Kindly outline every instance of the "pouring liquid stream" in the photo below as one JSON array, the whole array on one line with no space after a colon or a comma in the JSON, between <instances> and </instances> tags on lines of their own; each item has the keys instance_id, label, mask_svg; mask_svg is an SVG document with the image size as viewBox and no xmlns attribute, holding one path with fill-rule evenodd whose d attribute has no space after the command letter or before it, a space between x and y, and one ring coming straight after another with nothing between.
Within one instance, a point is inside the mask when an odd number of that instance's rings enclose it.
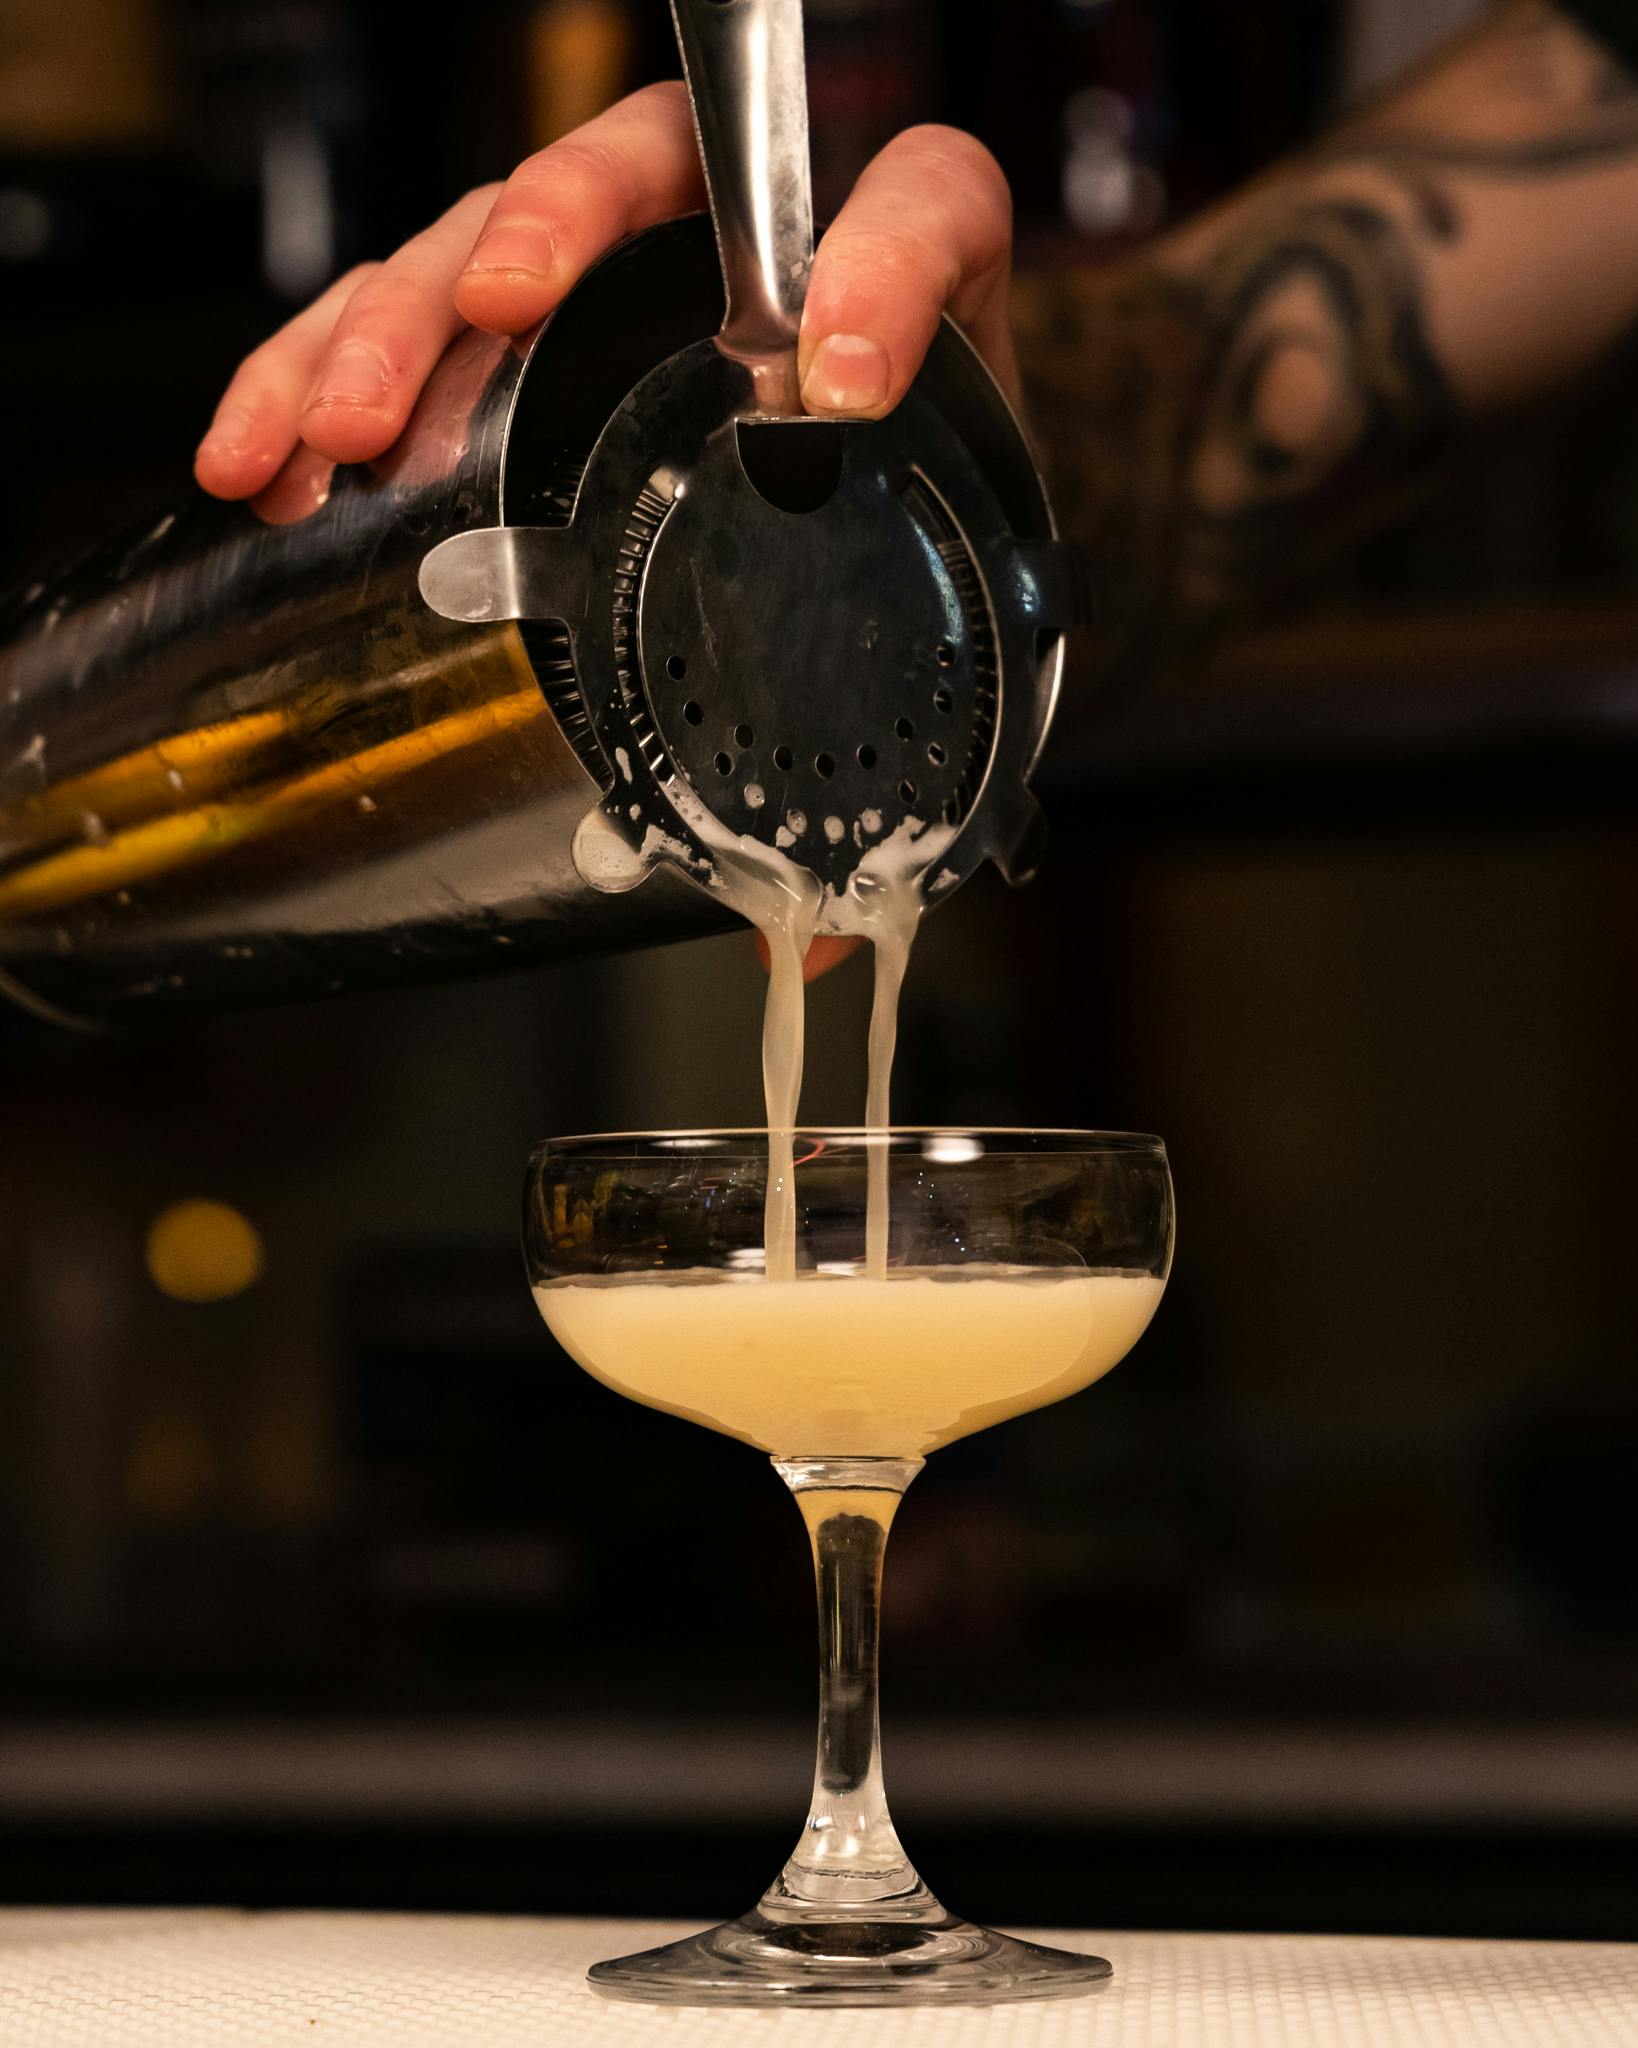
<instances>
[{"instance_id":1,"label":"pouring liquid stream","mask_svg":"<svg viewBox=\"0 0 1638 2048\"><path fill-rule=\"evenodd\" d=\"M769 1281L789 1280L795 1278L795 1229L794 1132L800 1096L805 1045L805 995L802 966L813 934L813 921L797 914L759 923L769 948L769 974L764 1013L762 1060L768 1136L768 1172L764 1221L764 1272Z\"/></svg>"},{"instance_id":2,"label":"pouring liquid stream","mask_svg":"<svg viewBox=\"0 0 1638 2048\"><path fill-rule=\"evenodd\" d=\"M872 1130L884 1130L890 1123L890 1084L896 1045L898 1006L910 951L923 908L918 882L898 883L883 892L880 923L871 936L874 949L874 986L868 1045L866 1123ZM871 1280L886 1278L889 1235L889 1150L885 1139L869 1151L867 1171L866 1274Z\"/></svg>"},{"instance_id":3,"label":"pouring liquid stream","mask_svg":"<svg viewBox=\"0 0 1638 2048\"><path fill-rule=\"evenodd\" d=\"M794 1146L804 1059L804 960L816 932L869 939L875 950L875 978L868 1046L866 1124L873 1130L888 1126L899 995L924 906L923 879L948 845L955 828L908 818L865 851L844 892L836 894L785 850L728 830L684 782L674 792L674 801L712 858L711 886L730 908L761 932L770 956L761 1045L769 1159L764 1216L764 1276L772 1282L796 1276L796 1203ZM866 1277L885 1278L889 1245L889 1151L885 1140L868 1155ZM873 814L865 812L855 826L860 835Z\"/></svg>"},{"instance_id":4,"label":"pouring liquid stream","mask_svg":"<svg viewBox=\"0 0 1638 2048\"><path fill-rule=\"evenodd\" d=\"M795 867L782 853L757 849L721 866L723 894L762 933L769 951L769 977L764 1012L762 1059L769 1148L765 1220L765 1274L770 1281L795 1278L795 1198L793 1136L797 1120L804 1056L804 960L820 916L819 892L791 885L787 873ZM866 1124L872 1130L885 1129L890 1120L890 1091L900 992L923 905L919 865L914 872L865 873L846 896L830 904L829 927L844 934L867 937L874 948L875 977L868 1045ZM885 1278L889 1243L889 1151L885 1142L871 1148L868 1163L865 1271L871 1279Z\"/></svg>"},{"instance_id":5,"label":"pouring liquid stream","mask_svg":"<svg viewBox=\"0 0 1638 2048\"><path fill-rule=\"evenodd\" d=\"M762 1067L768 1139L768 1161L764 1221L764 1274L770 1281L795 1278L794 1137L803 1071L805 1014L803 964L823 907L823 889L811 871L750 838L715 838L715 887L732 909L752 923L767 943L769 961L762 1041Z\"/></svg>"}]
</instances>

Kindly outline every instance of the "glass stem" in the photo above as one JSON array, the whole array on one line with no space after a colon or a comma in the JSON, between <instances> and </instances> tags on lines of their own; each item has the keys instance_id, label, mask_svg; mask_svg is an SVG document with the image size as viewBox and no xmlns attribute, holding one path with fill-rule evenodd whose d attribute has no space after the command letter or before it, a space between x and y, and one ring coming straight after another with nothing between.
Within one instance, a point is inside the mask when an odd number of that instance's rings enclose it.
<instances>
[{"instance_id":1,"label":"glass stem","mask_svg":"<svg viewBox=\"0 0 1638 2048\"><path fill-rule=\"evenodd\" d=\"M905 1854L889 1814L881 1769L878 1699L878 1650L882 1567L888 1531L901 1496L921 1467L921 1459L775 1459L775 1466L790 1487L810 1532L818 1597L820 1684L817 1760L810 1811L799 1844L762 1902L762 1913L773 1918L832 1917L855 1906L874 1917L916 1918L940 1912Z\"/></svg>"}]
</instances>

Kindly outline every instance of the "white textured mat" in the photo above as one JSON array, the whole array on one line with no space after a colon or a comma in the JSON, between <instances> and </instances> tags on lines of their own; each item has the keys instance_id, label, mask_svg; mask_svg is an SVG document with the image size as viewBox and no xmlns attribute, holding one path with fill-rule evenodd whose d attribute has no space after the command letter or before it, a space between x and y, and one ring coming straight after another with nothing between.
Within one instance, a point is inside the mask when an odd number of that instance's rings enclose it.
<instances>
[{"instance_id":1,"label":"white textured mat","mask_svg":"<svg viewBox=\"0 0 1638 2048\"><path fill-rule=\"evenodd\" d=\"M1094 1948L1115 1962L1114 1984L1086 1999L962 2010L762 2013L607 2004L581 1982L587 1964L684 1930L630 1922L222 1912L41 1912L0 1912L0 2045L11 2048L391 2048L580 2048L580 2044L698 2048L845 2040L851 2048L1256 2048L1632 2048L1638 2041L1638 1946L1132 1934L1052 1936L1064 1946Z\"/></svg>"}]
</instances>

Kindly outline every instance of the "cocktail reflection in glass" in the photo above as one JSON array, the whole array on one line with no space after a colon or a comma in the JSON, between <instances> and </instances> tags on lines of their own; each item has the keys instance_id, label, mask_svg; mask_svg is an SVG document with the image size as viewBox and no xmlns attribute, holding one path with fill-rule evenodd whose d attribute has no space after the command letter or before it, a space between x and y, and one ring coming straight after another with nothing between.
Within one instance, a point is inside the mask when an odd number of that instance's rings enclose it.
<instances>
[{"instance_id":1,"label":"cocktail reflection in glass","mask_svg":"<svg viewBox=\"0 0 1638 2048\"><path fill-rule=\"evenodd\" d=\"M900 1128L804 1131L773 1149L775 1176L789 1170L795 1236L782 1247L794 1278L769 1277L763 1253L771 1147L763 1131L657 1133L548 1140L532 1153L525 1196L524 1247L535 1298L552 1333L583 1368L625 1396L742 1439L766 1453L798 1502L812 1541L819 1603L820 1697L817 1765L810 1813L796 1848L759 1903L742 1918L662 1948L595 1965L590 1981L609 1995L668 2004L843 2005L988 2002L1081 1993L1110 1976L1106 1961L1019 1941L950 1915L921 1882L897 1837L883 1791L877 1708L878 1621L883 1551L896 1507L928 1454L962 1436L1075 1393L1115 1365L1144 1332L1164 1289L1173 1241L1173 1192L1162 1142L1133 1134ZM867 1260L867 1210L874 1202L879 1247L886 1213L888 1258Z\"/></svg>"}]
</instances>

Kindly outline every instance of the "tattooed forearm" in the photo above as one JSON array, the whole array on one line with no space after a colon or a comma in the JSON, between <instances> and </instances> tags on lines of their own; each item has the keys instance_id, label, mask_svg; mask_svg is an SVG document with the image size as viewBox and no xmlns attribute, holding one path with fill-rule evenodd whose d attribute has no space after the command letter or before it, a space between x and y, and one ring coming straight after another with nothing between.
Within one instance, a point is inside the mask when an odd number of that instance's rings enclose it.
<instances>
[{"instance_id":1,"label":"tattooed forearm","mask_svg":"<svg viewBox=\"0 0 1638 2048\"><path fill-rule=\"evenodd\" d=\"M1125 275L1085 273L1025 299L1032 404L1046 448L1067 454L1062 477L1069 523L1091 550L1118 629L1144 623L1164 640L1188 613L1210 613L1290 567L1300 539L1433 460L1452 435L1456 407L1424 331L1415 267L1396 226L1368 204L1314 196L1254 213L1190 272L1145 265Z\"/></svg>"},{"instance_id":2,"label":"tattooed forearm","mask_svg":"<svg viewBox=\"0 0 1638 2048\"><path fill-rule=\"evenodd\" d=\"M1043 444L1058 457L1069 522L1090 548L1104 593L1105 666L1150 671L1198 623L1299 572L1318 555L1402 500L1475 418L1572 372L1638 318L1638 89L1590 40L1548 7L1519 6L1239 199L1116 268L1025 281L1020 294L1020 342Z\"/></svg>"}]
</instances>

